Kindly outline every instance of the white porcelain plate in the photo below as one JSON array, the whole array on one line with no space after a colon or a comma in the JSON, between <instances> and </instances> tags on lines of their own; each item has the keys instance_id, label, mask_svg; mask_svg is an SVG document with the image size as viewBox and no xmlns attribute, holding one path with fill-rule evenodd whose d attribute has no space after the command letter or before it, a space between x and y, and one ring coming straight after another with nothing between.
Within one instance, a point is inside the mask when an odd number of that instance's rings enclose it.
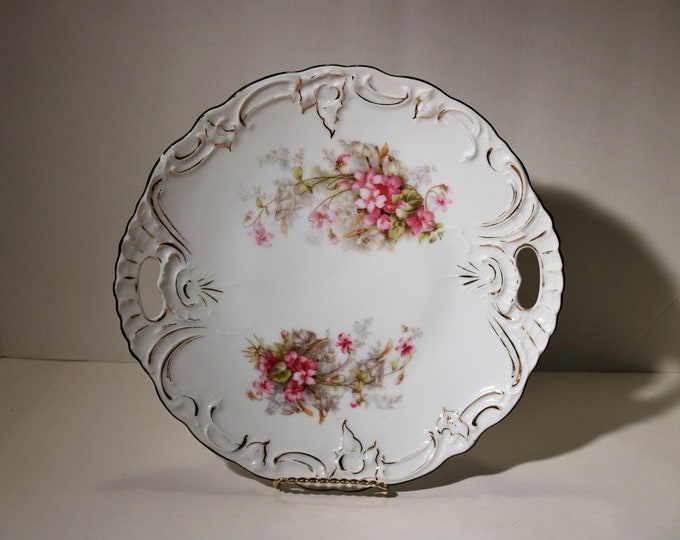
<instances>
[{"instance_id":1,"label":"white porcelain plate","mask_svg":"<svg viewBox=\"0 0 680 540\"><path fill-rule=\"evenodd\" d=\"M491 126L472 109L421 80L391 76L369 67L325 66L267 77L238 91L227 102L204 113L190 131L160 156L121 242L115 288L122 328L132 352L150 375L165 406L209 449L264 478L295 480L306 485L354 487L401 482L421 476L472 445L481 432L504 417L515 404L555 325L563 283L558 241L549 218L530 186L523 166ZM518 304L517 252L525 247L535 251L542 275L536 305L526 310ZM140 294L140 269L147 260L158 260L163 308L159 314L146 312Z\"/></svg>"}]
</instances>

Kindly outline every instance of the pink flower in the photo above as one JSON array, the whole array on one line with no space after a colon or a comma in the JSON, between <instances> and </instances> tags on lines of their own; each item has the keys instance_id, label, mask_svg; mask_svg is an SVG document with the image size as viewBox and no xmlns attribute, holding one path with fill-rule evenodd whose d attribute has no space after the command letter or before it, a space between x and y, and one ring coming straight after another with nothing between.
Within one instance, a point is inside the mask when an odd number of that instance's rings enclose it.
<instances>
[{"instance_id":1,"label":"pink flower","mask_svg":"<svg viewBox=\"0 0 680 540\"><path fill-rule=\"evenodd\" d=\"M287 340L288 336L289 336L289 332L285 329L280 332L281 337L285 340L283 341Z\"/></svg>"},{"instance_id":2,"label":"pink flower","mask_svg":"<svg viewBox=\"0 0 680 540\"><path fill-rule=\"evenodd\" d=\"M401 193L401 188L403 184L403 180L398 176L390 176L382 175L382 183L385 187L390 195L395 195Z\"/></svg>"},{"instance_id":3,"label":"pink flower","mask_svg":"<svg viewBox=\"0 0 680 540\"><path fill-rule=\"evenodd\" d=\"M417 235L422 231L430 231L434 229L434 214L430 211L426 209L424 205L421 205L417 210L415 214L405 219L406 224L409 226L413 235Z\"/></svg>"},{"instance_id":4,"label":"pink flower","mask_svg":"<svg viewBox=\"0 0 680 540\"><path fill-rule=\"evenodd\" d=\"M254 226L253 230L248 234L253 237L255 241L258 246L270 247L272 246L271 239L273 238L273 234L267 232L263 224L259 222Z\"/></svg>"},{"instance_id":5,"label":"pink flower","mask_svg":"<svg viewBox=\"0 0 680 540\"><path fill-rule=\"evenodd\" d=\"M379 218L383 213L380 208L374 208L372 211L364 216L363 223L367 225L372 225L376 224Z\"/></svg>"},{"instance_id":6,"label":"pink flower","mask_svg":"<svg viewBox=\"0 0 680 540\"><path fill-rule=\"evenodd\" d=\"M316 381L314 377L317 371L315 370L299 370L301 371L296 371L293 375L292 379L298 382L303 385L312 386L316 384Z\"/></svg>"},{"instance_id":7,"label":"pink flower","mask_svg":"<svg viewBox=\"0 0 680 540\"><path fill-rule=\"evenodd\" d=\"M350 334L346 333L341 333L338 335L338 339L335 346L340 348L344 354L349 354L355 351L354 344Z\"/></svg>"},{"instance_id":8,"label":"pink flower","mask_svg":"<svg viewBox=\"0 0 680 540\"><path fill-rule=\"evenodd\" d=\"M398 344L395 349L401 353L401 357L408 357L412 355L416 350L413 344L413 337L401 337L398 342Z\"/></svg>"},{"instance_id":9,"label":"pink flower","mask_svg":"<svg viewBox=\"0 0 680 540\"><path fill-rule=\"evenodd\" d=\"M283 390L286 400L292 403L300 401L306 401L303 394L305 389L303 385L294 379L291 379Z\"/></svg>"},{"instance_id":10,"label":"pink flower","mask_svg":"<svg viewBox=\"0 0 680 540\"><path fill-rule=\"evenodd\" d=\"M353 184L352 189L359 192L359 199L355 200L355 205L361 209L365 209L371 216L370 224L376 223L378 216L375 212L378 209L390 214L396 211L398 204L393 202L393 197L400 194L403 180L398 176L375 175L372 168L367 175L360 171L355 171L355 178L358 180Z\"/></svg>"},{"instance_id":11,"label":"pink flower","mask_svg":"<svg viewBox=\"0 0 680 540\"><path fill-rule=\"evenodd\" d=\"M346 163L350 157L350 153L343 153L337 157L336 162L335 168L338 172L342 166L346 164Z\"/></svg>"},{"instance_id":12,"label":"pink flower","mask_svg":"<svg viewBox=\"0 0 680 540\"><path fill-rule=\"evenodd\" d=\"M274 386L274 382L263 374L260 378L253 382L253 386L256 391L258 396L260 396L264 393L270 396L273 392Z\"/></svg>"},{"instance_id":13,"label":"pink flower","mask_svg":"<svg viewBox=\"0 0 680 540\"><path fill-rule=\"evenodd\" d=\"M432 194L430 199L432 204L434 204L436 208L440 209L444 212L453 201L447 197L447 192L443 190L433 194Z\"/></svg>"},{"instance_id":14,"label":"pink flower","mask_svg":"<svg viewBox=\"0 0 680 540\"><path fill-rule=\"evenodd\" d=\"M332 225L335 221L338 215L336 211L330 209L328 204L324 204L319 208L311 213L310 218L314 227L318 229L324 226L324 224Z\"/></svg>"},{"instance_id":15,"label":"pink flower","mask_svg":"<svg viewBox=\"0 0 680 540\"><path fill-rule=\"evenodd\" d=\"M314 377L318 370L318 366L314 360L298 354L296 351L292 350L290 352L284 355L283 359L285 362L287 367L293 371L293 375L292 379L303 385L305 384L310 386L316 384Z\"/></svg>"},{"instance_id":16,"label":"pink flower","mask_svg":"<svg viewBox=\"0 0 680 540\"><path fill-rule=\"evenodd\" d=\"M300 357L296 351L292 350L285 354L284 353L283 359L285 362L287 367L291 368L292 369L295 365L296 361L298 361L298 358L303 358L305 357Z\"/></svg>"},{"instance_id":17,"label":"pink flower","mask_svg":"<svg viewBox=\"0 0 680 540\"><path fill-rule=\"evenodd\" d=\"M351 400L350 406L353 408L355 408L359 406L359 402L355 400L353 400L352 402Z\"/></svg>"},{"instance_id":18,"label":"pink flower","mask_svg":"<svg viewBox=\"0 0 680 540\"><path fill-rule=\"evenodd\" d=\"M381 175L375 177L374 186L377 191L386 198L386 201L382 208L383 211L390 214L395 212L397 205L393 201L393 196L401 194L402 190L401 189L403 182L399 176L391 176Z\"/></svg>"},{"instance_id":19,"label":"pink flower","mask_svg":"<svg viewBox=\"0 0 680 540\"><path fill-rule=\"evenodd\" d=\"M355 201L355 207L366 210L370 213L377 209L383 208L388 198L372 185L366 184L366 186L360 189L359 192L360 198Z\"/></svg>"},{"instance_id":20,"label":"pink flower","mask_svg":"<svg viewBox=\"0 0 680 540\"><path fill-rule=\"evenodd\" d=\"M358 191L364 187L367 183L372 186L373 182L374 172L373 168L370 168L367 174L360 170L356 170L354 175L356 180L352 186L352 190Z\"/></svg>"},{"instance_id":21,"label":"pink flower","mask_svg":"<svg viewBox=\"0 0 680 540\"><path fill-rule=\"evenodd\" d=\"M392 227L392 222L387 214L382 213L376 222L376 226L379 231L384 232L389 231Z\"/></svg>"},{"instance_id":22,"label":"pink flower","mask_svg":"<svg viewBox=\"0 0 680 540\"><path fill-rule=\"evenodd\" d=\"M258 357L258 368L263 375L267 375L271 369L279 360L274 356L272 352L268 350L263 354Z\"/></svg>"}]
</instances>

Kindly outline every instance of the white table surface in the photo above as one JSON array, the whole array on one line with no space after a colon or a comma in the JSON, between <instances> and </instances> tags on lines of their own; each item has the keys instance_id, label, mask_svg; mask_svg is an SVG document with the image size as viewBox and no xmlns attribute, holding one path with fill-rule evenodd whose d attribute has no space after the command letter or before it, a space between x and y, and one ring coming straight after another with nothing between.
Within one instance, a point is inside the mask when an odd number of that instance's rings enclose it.
<instances>
[{"instance_id":1,"label":"white table surface","mask_svg":"<svg viewBox=\"0 0 680 540\"><path fill-rule=\"evenodd\" d=\"M137 364L48 361L0 358L0 539L243 538L485 538L579 538L680 538L680 374L534 373L518 406L503 422L487 431L468 453L452 458L430 475L402 485L387 496L281 492L222 461L196 441L162 406L148 377Z\"/></svg>"}]
</instances>

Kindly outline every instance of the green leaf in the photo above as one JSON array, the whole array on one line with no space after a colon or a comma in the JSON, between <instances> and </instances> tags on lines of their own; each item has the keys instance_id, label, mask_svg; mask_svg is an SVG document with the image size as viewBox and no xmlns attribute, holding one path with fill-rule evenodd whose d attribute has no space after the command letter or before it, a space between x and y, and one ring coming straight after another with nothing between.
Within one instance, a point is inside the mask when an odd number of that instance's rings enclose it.
<instances>
[{"instance_id":1,"label":"green leaf","mask_svg":"<svg viewBox=\"0 0 680 540\"><path fill-rule=\"evenodd\" d=\"M303 168L300 166L298 166L293 169L292 173L294 178L298 181L302 180L303 174Z\"/></svg>"},{"instance_id":2,"label":"green leaf","mask_svg":"<svg viewBox=\"0 0 680 540\"><path fill-rule=\"evenodd\" d=\"M362 382L358 382L352 386L352 392L357 394L361 394L363 388L363 384Z\"/></svg>"},{"instance_id":3,"label":"green leaf","mask_svg":"<svg viewBox=\"0 0 680 540\"><path fill-rule=\"evenodd\" d=\"M430 236L430 232L428 231L423 231L418 235L418 239L419 243L426 239Z\"/></svg>"},{"instance_id":4,"label":"green leaf","mask_svg":"<svg viewBox=\"0 0 680 540\"><path fill-rule=\"evenodd\" d=\"M282 359L284 355L288 352L288 349L283 342L275 342L272 347L272 353L276 358L281 359Z\"/></svg>"},{"instance_id":5,"label":"green leaf","mask_svg":"<svg viewBox=\"0 0 680 540\"><path fill-rule=\"evenodd\" d=\"M397 370L398 365L398 361L397 360L393 360L390 362L391 368L393 372Z\"/></svg>"},{"instance_id":6,"label":"green leaf","mask_svg":"<svg viewBox=\"0 0 680 540\"><path fill-rule=\"evenodd\" d=\"M393 214L389 217L392 222L392 226L388 233L389 239L395 242L403 235L406 229L406 225L404 221L400 219Z\"/></svg>"},{"instance_id":7,"label":"green leaf","mask_svg":"<svg viewBox=\"0 0 680 540\"><path fill-rule=\"evenodd\" d=\"M261 208L263 207L263 203L261 198L258 196L256 199L256 206L257 208Z\"/></svg>"},{"instance_id":8,"label":"green leaf","mask_svg":"<svg viewBox=\"0 0 680 540\"><path fill-rule=\"evenodd\" d=\"M273 381L279 383L284 384L290 379L292 375L292 371L286 366L285 362L281 361L274 364L269 372L268 377Z\"/></svg>"},{"instance_id":9,"label":"green leaf","mask_svg":"<svg viewBox=\"0 0 680 540\"><path fill-rule=\"evenodd\" d=\"M399 195L395 195L391 198L395 204L402 200L402 204L396 209L396 214L399 218L404 219L415 214L418 209L423 203L423 198L416 189L408 188L402 191Z\"/></svg>"},{"instance_id":10,"label":"green leaf","mask_svg":"<svg viewBox=\"0 0 680 540\"><path fill-rule=\"evenodd\" d=\"M354 369L350 369L350 373L358 380L357 384L367 383L370 382L371 377L369 372L360 371L359 369L353 368Z\"/></svg>"},{"instance_id":11,"label":"green leaf","mask_svg":"<svg viewBox=\"0 0 680 540\"><path fill-rule=\"evenodd\" d=\"M311 180L304 180L306 181L301 181L299 184L300 193L302 194L307 193L311 193L313 192L314 182Z\"/></svg>"}]
</instances>

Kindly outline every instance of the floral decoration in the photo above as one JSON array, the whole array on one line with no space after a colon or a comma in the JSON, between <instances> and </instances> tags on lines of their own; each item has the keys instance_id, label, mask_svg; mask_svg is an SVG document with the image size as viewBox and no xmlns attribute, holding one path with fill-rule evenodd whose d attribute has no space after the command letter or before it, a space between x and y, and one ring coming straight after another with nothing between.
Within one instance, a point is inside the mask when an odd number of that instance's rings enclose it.
<instances>
[{"instance_id":1,"label":"floral decoration","mask_svg":"<svg viewBox=\"0 0 680 540\"><path fill-rule=\"evenodd\" d=\"M314 166L307 172L302 150L293 156L287 147L270 151L259 165L276 165L289 176L275 181L276 189L274 195L267 196L258 188L243 195L245 199L254 198L255 209L248 211L243 222L257 246L271 247L275 235L270 229L275 223L284 236L288 234L290 224L301 214L305 214L312 230L307 240L317 244L325 238L333 244L361 250L390 247L402 238L417 237L420 242L435 242L444 236L444 225L437 220L437 213L445 212L451 203L449 187L444 183L432 185L430 174L435 169L426 165L410 170L390 153L388 145L378 146L356 141L340 141L341 149L337 151L327 149L323 150L327 168Z\"/></svg>"},{"instance_id":2,"label":"floral decoration","mask_svg":"<svg viewBox=\"0 0 680 540\"><path fill-rule=\"evenodd\" d=\"M416 352L416 342L422 335L421 329L402 326L398 340L389 339L384 346L379 342L369 343L371 318L361 322L356 322L351 331L321 336L310 330L304 329L282 330L279 340L268 346L260 336L248 341L248 347L243 351L256 370L258 374L247 394L251 400L268 400L267 412L271 414L280 413L288 415L301 412L313 417L317 410L319 423L323 422L329 412L337 410L344 394L351 393L349 405L353 408L366 407L371 401L377 408L391 408L400 401L401 395L388 395L383 392L387 379L392 378L392 385L400 385L404 379L406 367Z\"/></svg>"}]
</instances>

